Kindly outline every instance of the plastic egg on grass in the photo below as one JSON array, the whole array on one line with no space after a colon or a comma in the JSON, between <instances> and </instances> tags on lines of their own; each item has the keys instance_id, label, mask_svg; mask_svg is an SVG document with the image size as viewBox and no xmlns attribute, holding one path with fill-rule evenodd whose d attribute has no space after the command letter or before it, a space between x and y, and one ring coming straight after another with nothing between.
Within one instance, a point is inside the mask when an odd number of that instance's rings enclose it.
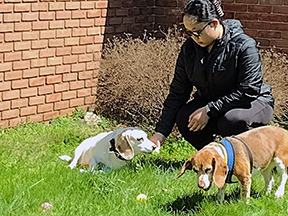
<instances>
[{"instance_id":1,"label":"plastic egg on grass","mask_svg":"<svg viewBox=\"0 0 288 216\"><path fill-rule=\"evenodd\" d=\"M144 194L140 194L136 197L136 201L147 201L147 196Z\"/></svg>"}]
</instances>

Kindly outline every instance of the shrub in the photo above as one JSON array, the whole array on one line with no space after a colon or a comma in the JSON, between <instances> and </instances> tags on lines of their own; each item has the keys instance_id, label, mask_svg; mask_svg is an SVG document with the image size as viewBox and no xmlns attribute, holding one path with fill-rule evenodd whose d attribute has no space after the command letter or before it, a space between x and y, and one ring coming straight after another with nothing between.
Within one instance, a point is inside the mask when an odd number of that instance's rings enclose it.
<instances>
[{"instance_id":1,"label":"shrub","mask_svg":"<svg viewBox=\"0 0 288 216\"><path fill-rule=\"evenodd\" d=\"M169 85L173 77L176 60L182 44L185 40L181 30L174 27L173 29L169 29L167 33L163 33L165 37L161 39L157 39L144 33L143 38L132 38L130 34L123 38L115 38L106 44L100 64L99 82L99 86L97 90L96 111L107 117L111 117L119 121L124 121L125 123L138 125L147 124L154 126L160 116L164 101L169 91ZM281 122L285 113L287 113L287 107L288 87L288 68L286 55L270 50L260 50L263 62L264 76L265 81L271 85L275 99L275 116L274 120Z\"/></svg>"}]
</instances>

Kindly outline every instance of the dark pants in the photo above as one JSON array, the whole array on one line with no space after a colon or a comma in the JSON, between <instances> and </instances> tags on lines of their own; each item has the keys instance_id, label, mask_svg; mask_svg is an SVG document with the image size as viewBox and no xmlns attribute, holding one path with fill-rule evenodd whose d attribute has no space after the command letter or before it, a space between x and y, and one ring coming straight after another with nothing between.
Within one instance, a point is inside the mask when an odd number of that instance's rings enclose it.
<instances>
[{"instance_id":1,"label":"dark pants","mask_svg":"<svg viewBox=\"0 0 288 216\"><path fill-rule=\"evenodd\" d=\"M211 117L203 130L195 132L189 130L188 125L188 121L189 117L193 112L202 107L206 105L206 102L199 100L195 99L184 105L179 111L176 118L176 123L180 132L184 138L198 150L200 149L213 140L213 135L221 135L222 137L234 135L241 133L250 129L268 124L271 119L273 112L273 108L269 105L261 101L257 100L253 101L250 108L236 108L229 111L223 116L216 118Z\"/></svg>"}]
</instances>

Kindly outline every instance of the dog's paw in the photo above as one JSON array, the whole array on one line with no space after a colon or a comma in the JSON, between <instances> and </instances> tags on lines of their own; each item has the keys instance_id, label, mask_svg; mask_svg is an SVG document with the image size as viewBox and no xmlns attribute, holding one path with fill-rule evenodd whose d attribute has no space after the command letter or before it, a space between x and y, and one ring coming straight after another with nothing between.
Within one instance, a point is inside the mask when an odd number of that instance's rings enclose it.
<instances>
[{"instance_id":1,"label":"dog's paw","mask_svg":"<svg viewBox=\"0 0 288 216\"><path fill-rule=\"evenodd\" d=\"M69 156L67 155L63 155L58 157L62 160L68 161L68 162L72 160L73 159Z\"/></svg>"}]
</instances>

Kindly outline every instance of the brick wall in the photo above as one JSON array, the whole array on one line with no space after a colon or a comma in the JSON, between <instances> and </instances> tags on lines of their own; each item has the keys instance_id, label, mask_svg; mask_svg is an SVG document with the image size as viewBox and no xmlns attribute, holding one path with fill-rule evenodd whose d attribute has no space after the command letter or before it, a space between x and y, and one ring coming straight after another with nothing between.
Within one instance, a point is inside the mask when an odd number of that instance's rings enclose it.
<instances>
[{"instance_id":1,"label":"brick wall","mask_svg":"<svg viewBox=\"0 0 288 216\"><path fill-rule=\"evenodd\" d=\"M64 0L0 0L0 127L8 127L17 125L22 121L45 121L57 116L69 114L78 106L85 107L94 102L94 97L97 81L97 75L104 34L108 1Z\"/></svg>"}]
</instances>

